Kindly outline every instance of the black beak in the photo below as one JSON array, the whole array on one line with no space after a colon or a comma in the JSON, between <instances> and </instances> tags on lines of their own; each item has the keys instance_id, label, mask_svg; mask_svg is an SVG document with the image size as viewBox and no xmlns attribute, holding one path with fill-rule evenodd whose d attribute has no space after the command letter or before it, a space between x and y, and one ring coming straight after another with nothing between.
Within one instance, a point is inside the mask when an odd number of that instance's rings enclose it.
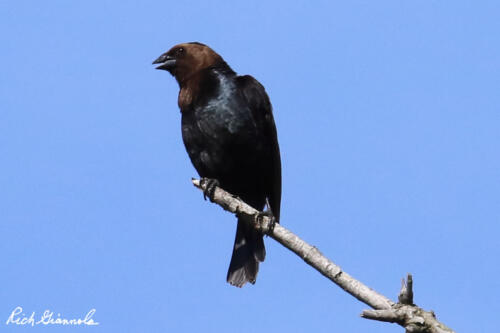
<instances>
[{"instance_id":1,"label":"black beak","mask_svg":"<svg viewBox=\"0 0 500 333\"><path fill-rule=\"evenodd\" d=\"M170 55L166 54L162 54L159 58L155 60L152 64L161 64L155 68L157 69L168 70L172 69L175 65L176 63L176 59Z\"/></svg>"}]
</instances>

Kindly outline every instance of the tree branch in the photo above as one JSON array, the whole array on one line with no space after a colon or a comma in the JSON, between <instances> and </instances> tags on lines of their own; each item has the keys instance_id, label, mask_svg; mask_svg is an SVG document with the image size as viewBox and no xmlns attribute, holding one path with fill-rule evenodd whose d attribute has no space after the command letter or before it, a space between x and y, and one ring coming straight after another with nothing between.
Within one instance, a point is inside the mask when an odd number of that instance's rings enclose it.
<instances>
[{"instance_id":1,"label":"tree branch","mask_svg":"<svg viewBox=\"0 0 500 333\"><path fill-rule=\"evenodd\" d=\"M346 273L337 265L327 258L315 247L307 243L296 235L279 224L273 225L272 219L265 215L259 215L259 211L219 187L215 187L210 199L226 210L237 215L258 230L272 238L299 256L307 263L348 293L376 310L366 310L361 314L363 318L394 323L398 324L405 328L408 333L420 332L424 333L450 333L455 332L437 320L433 312L427 312L413 304L412 277L408 273L408 282L403 281L403 285L399 297L399 303L395 303ZM206 182L194 179L192 181L195 186L205 192L207 191Z\"/></svg>"}]
</instances>

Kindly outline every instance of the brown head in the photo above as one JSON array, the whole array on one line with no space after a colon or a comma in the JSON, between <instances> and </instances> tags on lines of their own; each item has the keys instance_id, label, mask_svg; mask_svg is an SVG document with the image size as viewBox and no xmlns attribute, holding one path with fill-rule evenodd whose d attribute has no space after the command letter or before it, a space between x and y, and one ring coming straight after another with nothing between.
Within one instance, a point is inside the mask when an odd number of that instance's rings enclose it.
<instances>
[{"instance_id":1,"label":"brown head","mask_svg":"<svg viewBox=\"0 0 500 333\"><path fill-rule=\"evenodd\" d=\"M166 70L172 74L181 86L190 78L192 77L200 71L204 69L224 62L221 56L219 55L209 47L203 44L196 42L178 44L173 47L167 52L163 54L152 63L155 64L161 64L155 68L165 70Z\"/></svg>"}]
</instances>

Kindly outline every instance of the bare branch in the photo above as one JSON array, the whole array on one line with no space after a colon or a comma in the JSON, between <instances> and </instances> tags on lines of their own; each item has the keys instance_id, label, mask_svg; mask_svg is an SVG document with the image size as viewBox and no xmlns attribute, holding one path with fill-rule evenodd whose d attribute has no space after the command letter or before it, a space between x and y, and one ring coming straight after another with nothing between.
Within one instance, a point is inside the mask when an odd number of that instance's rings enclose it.
<instances>
[{"instance_id":1,"label":"bare branch","mask_svg":"<svg viewBox=\"0 0 500 333\"><path fill-rule=\"evenodd\" d=\"M363 318L381 321L394 323L398 321L398 317L393 309L385 309L383 310L364 310L361 315Z\"/></svg>"},{"instance_id":2,"label":"bare branch","mask_svg":"<svg viewBox=\"0 0 500 333\"><path fill-rule=\"evenodd\" d=\"M352 296L376 310L366 310L360 315L364 318L381 321L397 323L405 328L406 332L439 333L453 333L454 331L444 325L437 320L433 312L427 312L413 304L412 276L408 273L408 282L403 284L399 297L399 303L395 303L357 280L345 272L337 265L327 258L315 247L307 243L296 235L279 224L273 225L271 217L259 215L258 211L238 198L216 186L211 200L219 205L227 211L235 214L254 226L258 230L274 239L297 255ZM206 183L193 178L192 183L202 191L206 191Z\"/></svg>"}]
</instances>

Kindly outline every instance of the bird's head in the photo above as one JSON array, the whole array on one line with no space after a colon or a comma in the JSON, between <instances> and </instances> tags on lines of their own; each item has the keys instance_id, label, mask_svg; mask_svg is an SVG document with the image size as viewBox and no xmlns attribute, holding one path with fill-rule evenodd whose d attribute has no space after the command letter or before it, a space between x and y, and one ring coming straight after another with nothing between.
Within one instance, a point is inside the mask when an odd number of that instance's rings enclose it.
<instances>
[{"instance_id":1,"label":"bird's head","mask_svg":"<svg viewBox=\"0 0 500 333\"><path fill-rule=\"evenodd\" d=\"M222 57L206 45L196 42L189 43L184 43L176 45L153 62L153 64L159 64L156 69L166 70L172 74L180 84L181 84L200 71L223 61Z\"/></svg>"}]
</instances>

